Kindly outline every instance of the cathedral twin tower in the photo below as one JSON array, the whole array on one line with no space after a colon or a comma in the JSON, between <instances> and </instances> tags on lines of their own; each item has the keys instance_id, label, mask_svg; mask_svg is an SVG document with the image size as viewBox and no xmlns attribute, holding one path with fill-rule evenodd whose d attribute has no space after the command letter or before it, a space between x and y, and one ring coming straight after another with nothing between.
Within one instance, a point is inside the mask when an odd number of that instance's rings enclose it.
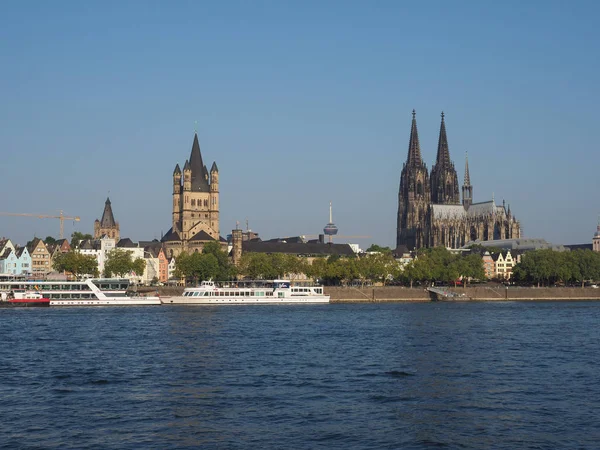
<instances>
[{"instance_id":1,"label":"cathedral twin tower","mask_svg":"<svg viewBox=\"0 0 600 450\"><path fill-rule=\"evenodd\" d=\"M460 197L457 172L450 157L443 112L441 122L436 161L430 173L422 159L418 135L415 110L413 114L407 159L402 168L398 200L397 235L397 247L405 247L409 250L440 245L450 248L458 248L472 241L516 238L520 237L520 225L510 211L510 207L496 206L494 200L473 204L473 188L470 183L468 160L466 160L464 180L462 188L462 203Z\"/></svg>"}]
</instances>

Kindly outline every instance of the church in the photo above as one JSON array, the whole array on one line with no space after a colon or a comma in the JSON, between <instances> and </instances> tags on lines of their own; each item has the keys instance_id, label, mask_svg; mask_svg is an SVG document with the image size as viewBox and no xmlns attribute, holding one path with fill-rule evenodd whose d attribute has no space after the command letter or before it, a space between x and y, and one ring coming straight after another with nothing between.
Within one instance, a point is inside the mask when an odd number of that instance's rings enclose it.
<instances>
[{"instance_id":1,"label":"church","mask_svg":"<svg viewBox=\"0 0 600 450\"><path fill-rule=\"evenodd\" d=\"M219 171L214 161L209 172L203 162L198 137L196 132L193 142L190 157L185 163L182 171L178 163L173 171L173 192L172 227L161 240L165 248L168 257L177 256L183 252L200 252L207 242L217 241L223 245L226 241L219 236Z\"/></svg>"},{"instance_id":2,"label":"church","mask_svg":"<svg viewBox=\"0 0 600 450\"><path fill-rule=\"evenodd\" d=\"M398 200L397 229L397 248L405 248L413 250L425 247L444 246L448 248L459 248L471 241L480 240L512 239L521 237L520 224L505 203L500 206L495 204L495 199L474 204L467 157L465 163L464 181L462 187L462 202L460 197L457 172L450 156L443 112L441 122L436 161L430 172L422 159L416 120L416 114L414 109L412 121L407 159L403 166L401 173Z\"/></svg>"}]
</instances>

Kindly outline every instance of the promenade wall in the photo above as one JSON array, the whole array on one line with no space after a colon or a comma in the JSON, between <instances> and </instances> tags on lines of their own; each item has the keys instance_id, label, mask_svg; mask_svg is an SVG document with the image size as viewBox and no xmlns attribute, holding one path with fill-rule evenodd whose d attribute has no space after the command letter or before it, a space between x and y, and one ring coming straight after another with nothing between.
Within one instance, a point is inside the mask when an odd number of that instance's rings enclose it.
<instances>
[{"instance_id":1,"label":"promenade wall","mask_svg":"<svg viewBox=\"0 0 600 450\"><path fill-rule=\"evenodd\" d=\"M528 300L532 301L551 300L565 301L586 300L600 300L600 289L588 288L545 288L511 287L470 287L466 288L451 288L447 290L463 295L458 300L499 301ZM326 287L324 292L331 296L331 302L373 302L408 301L432 301L432 295L423 288L411 288L395 286L387 287L352 288L344 287Z\"/></svg>"}]
</instances>

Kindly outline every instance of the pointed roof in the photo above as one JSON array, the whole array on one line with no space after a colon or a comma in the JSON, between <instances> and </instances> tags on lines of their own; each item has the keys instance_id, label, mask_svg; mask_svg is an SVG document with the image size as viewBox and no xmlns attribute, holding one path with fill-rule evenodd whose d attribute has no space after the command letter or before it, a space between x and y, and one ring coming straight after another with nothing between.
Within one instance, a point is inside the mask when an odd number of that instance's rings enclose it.
<instances>
[{"instance_id":1,"label":"pointed roof","mask_svg":"<svg viewBox=\"0 0 600 450\"><path fill-rule=\"evenodd\" d=\"M102 228L111 228L116 226L116 223L113 214L110 199L107 197L105 204L105 207L103 213L102 218L100 222Z\"/></svg>"},{"instance_id":2,"label":"pointed roof","mask_svg":"<svg viewBox=\"0 0 600 450\"><path fill-rule=\"evenodd\" d=\"M407 161L406 165L419 165L423 163L421 156L418 134L416 119L416 113L413 108L412 114L413 116L410 135Z\"/></svg>"},{"instance_id":3,"label":"pointed roof","mask_svg":"<svg viewBox=\"0 0 600 450\"><path fill-rule=\"evenodd\" d=\"M211 172L218 172L218 168L216 164L216 162L213 162L212 166L211 167Z\"/></svg>"},{"instance_id":4,"label":"pointed roof","mask_svg":"<svg viewBox=\"0 0 600 450\"><path fill-rule=\"evenodd\" d=\"M465 166L464 185L466 186L470 186L470 178L468 160L468 153L466 153L465 160Z\"/></svg>"},{"instance_id":5,"label":"pointed roof","mask_svg":"<svg viewBox=\"0 0 600 450\"><path fill-rule=\"evenodd\" d=\"M451 165L451 162L449 152L449 148L447 139L445 123L444 118L444 114L442 111L441 116L441 121L436 162L436 167L447 167Z\"/></svg>"},{"instance_id":6,"label":"pointed roof","mask_svg":"<svg viewBox=\"0 0 600 450\"><path fill-rule=\"evenodd\" d=\"M189 161L189 165L191 169L191 187L192 191L201 192L209 192L210 190L207 180L208 173L202 159L198 138L197 133L195 133L192 149Z\"/></svg>"},{"instance_id":7,"label":"pointed roof","mask_svg":"<svg viewBox=\"0 0 600 450\"><path fill-rule=\"evenodd\" d=\"M173 175L180 174L181 174L181 170L178 163L177 165L176 163L176 166L174 170Z\"/></svg>"},{"instance_id":8,"label":"pointed roof","mask_svg":"<svg viewBox=\"0 0 600 450\"><path fill-rule=\"evenodd\" d=\"M183 167L183 171L185 171L190 169L190 165L188 160L186 160Z\"/></svg>"}]
</instances>

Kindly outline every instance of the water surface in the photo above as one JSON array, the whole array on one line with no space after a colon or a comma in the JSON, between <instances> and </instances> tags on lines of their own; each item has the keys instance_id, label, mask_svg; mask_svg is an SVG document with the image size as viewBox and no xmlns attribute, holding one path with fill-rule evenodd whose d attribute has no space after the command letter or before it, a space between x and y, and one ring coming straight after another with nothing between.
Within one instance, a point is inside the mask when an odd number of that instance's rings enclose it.
<instances>
[{"instance_id":1,"label":"water surface","mask_svg":"<svg viewBox=\"0 0 600 450\"><path fill-rule=\"evenodd\" d=\"M212 448L235 449L328 448L374 449L385 448L549 448L597 448L600 444L599 322L600 304L591 302L496 302L492 303L423 303L366 304L63 308L0 310L0 443L4 448L119 449Z\"/></svg>"}]
</instances>

